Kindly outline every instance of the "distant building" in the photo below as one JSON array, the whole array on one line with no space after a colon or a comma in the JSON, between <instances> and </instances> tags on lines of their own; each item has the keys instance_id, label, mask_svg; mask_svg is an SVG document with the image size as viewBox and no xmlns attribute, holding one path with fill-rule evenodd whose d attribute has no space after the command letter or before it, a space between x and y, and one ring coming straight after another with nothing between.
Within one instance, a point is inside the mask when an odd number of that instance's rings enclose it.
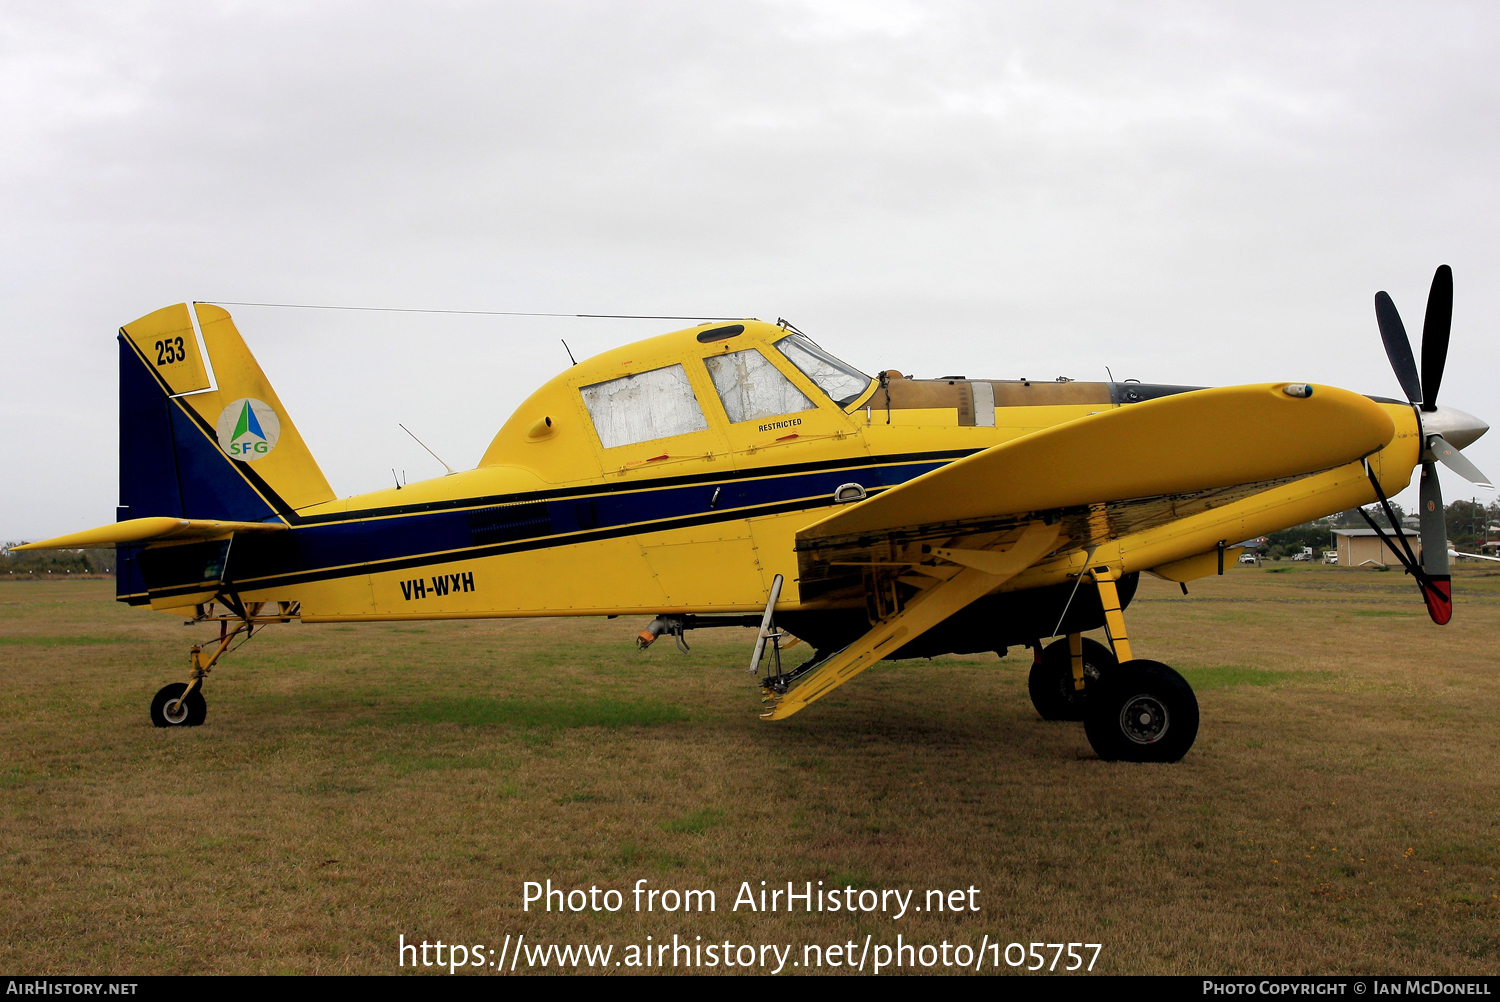
<instances>
[{"instance_id":1,"label":"distant building","mask_svg":"<svg viewBox=\"0 0 1500 1002\"><path fill-rule=\"evenodd\" d=\"M1347 567L1358 566L1388 566L1400 562L1391 549L1391 545L1398 545L1395 540L1396 530L1384 529L1389 542L1383 542L1371 528L1337 528L1332 530L1336 546L1338 565ZM1399 533L1406 537L1420 562L1422 554L1417 530L1403 527Z\"/></svg>"}]
</instances>

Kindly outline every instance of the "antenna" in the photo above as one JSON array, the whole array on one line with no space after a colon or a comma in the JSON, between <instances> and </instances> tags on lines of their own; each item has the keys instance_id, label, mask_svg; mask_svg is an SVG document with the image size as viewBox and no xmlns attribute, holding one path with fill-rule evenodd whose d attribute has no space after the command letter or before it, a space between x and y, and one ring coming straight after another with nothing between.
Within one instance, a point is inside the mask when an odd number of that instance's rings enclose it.
<instances>
[{"instance_id":1,"label":"antenna","mask_svg":"<svg viewBox=\"0 0 1500 1002\"><path fill-rule=\"evenodd\" d=\"M1106 365L1105 367L1111 383L1115 381L1111 372L1109 366Z\"/></svg>"},{"instance_id":2,"label":"antenna","mask_svg":"<svg viewBox=\"0 0 1500 1002\"><path fill-rule=\"evenodd\" d=\"M576 366L577 362L568 346L567 345L565 340L560 338L560 341L565 349L572 365Z\"/></svg>"},{"instance_id":3,"label":"antenna","mask_svg":"<svg viewBox=\"0 0 1500 1002\"><path fill-rule=\"evenodd\" d=\"M457 472L428 447L413 433L402 424L398 422L398 426L410 436L426 451L436 459L439 463L445 467L446 475L452 475Z\"/></svg>"},{"instance_id":4,"label":"antenna","mask_svg":"<svg viewBox=\"0 0 1500 1002\"><path fill-rule=\"evenodd\" d=\"M395 489L400 490L402 486L400 480L396 475L394 468L392 468L393 479L395 482Z\"/></svg>"}]
</instances>

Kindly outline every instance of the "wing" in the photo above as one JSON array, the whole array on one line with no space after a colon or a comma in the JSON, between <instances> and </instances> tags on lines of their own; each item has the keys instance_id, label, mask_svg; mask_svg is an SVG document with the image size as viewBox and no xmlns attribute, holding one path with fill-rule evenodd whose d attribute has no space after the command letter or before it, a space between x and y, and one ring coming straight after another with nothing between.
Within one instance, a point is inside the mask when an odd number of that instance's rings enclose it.
<instances>
[{"instance_id":1,"label":"wing","mask_svg":"<svg viewBox=\"0 0 1500 1002\"><path fill-rule=\"evenodd\" d=\"M1034 564L1067 551L1190 516L1298 478L1349 463L1382 448L1396 434L1393 420L1375 402L1345 391L1284 383L1189 392L1099 413L1017 439L945 466L837 513L797 533L801 601L860 600L871 613L872 628L847 647L802 672L767 682L765 720L788 717Z\"/></svg>"},{"instance_id":2,"label":"wing","mask_svg":"<svg viewBox=\"0 0 1500 1002\"><path fill-rule=\"evenodd\" d=\"M1007 542L1019 528L1035 520L1060 527L1055 553L1084 547L1195 515L1302 477L1358 460L1385 446L1396 433L1392 419L1378 404L1360 395L1333 388L1278 383L1192 391L1099 413L1028 435L959 460L868 499L801 530L797 535L801 599L805 602L850 589L861 590L862 568L885 562L906 563L914 543L983 550Z\"/></svg>"}]
</instances>

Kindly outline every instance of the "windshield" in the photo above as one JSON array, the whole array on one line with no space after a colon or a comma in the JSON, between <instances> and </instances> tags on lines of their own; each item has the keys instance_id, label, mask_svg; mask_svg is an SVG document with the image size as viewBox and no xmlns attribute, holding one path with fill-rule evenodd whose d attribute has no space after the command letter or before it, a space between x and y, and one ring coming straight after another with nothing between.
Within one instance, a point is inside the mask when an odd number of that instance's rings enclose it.
<instances>
[{"instance_id":1,"label":"windshield","mask_svg":"<svg viewBox=\"0 0 1500 1002\"><path fill-rule=\"evenodd\" d=\"M871 377L829 354L803 335L793 334L776 343L776 347L804 374L841 406L845 406L857 399L871 383Z\"/></svg>"}]
</instances>

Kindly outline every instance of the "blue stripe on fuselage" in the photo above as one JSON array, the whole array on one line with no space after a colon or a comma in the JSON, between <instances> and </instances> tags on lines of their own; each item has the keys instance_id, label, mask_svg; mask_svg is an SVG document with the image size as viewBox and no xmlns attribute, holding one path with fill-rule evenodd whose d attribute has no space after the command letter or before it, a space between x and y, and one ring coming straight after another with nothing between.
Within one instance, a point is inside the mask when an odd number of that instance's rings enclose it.
<instances>
[{"instance_id":1,"label":"blue stripe on fuselage","mask_svg":"<svg viewBox=\"0 0 1500 1002\"><path fill-rule=\"evenodd\" d=\"M648 484L613 493L590 493L533 501L529 495L475 499L476 508L361 519L329 524L304 524L277 536L237 539L229 573L235 582L255 587L372 572L402 566L443 563L501 552L668 529L683 522L730 521L777 510L828 506L835 488L855 480L870 491L896 486L952 460L901 461L886 465L864 465L788 475L772 473L760 477L653 488ZM525 535L495 537L475 528L475 519L498 511L500 520L509 510L525 516Z\"/></svg>"}]
</instances>

